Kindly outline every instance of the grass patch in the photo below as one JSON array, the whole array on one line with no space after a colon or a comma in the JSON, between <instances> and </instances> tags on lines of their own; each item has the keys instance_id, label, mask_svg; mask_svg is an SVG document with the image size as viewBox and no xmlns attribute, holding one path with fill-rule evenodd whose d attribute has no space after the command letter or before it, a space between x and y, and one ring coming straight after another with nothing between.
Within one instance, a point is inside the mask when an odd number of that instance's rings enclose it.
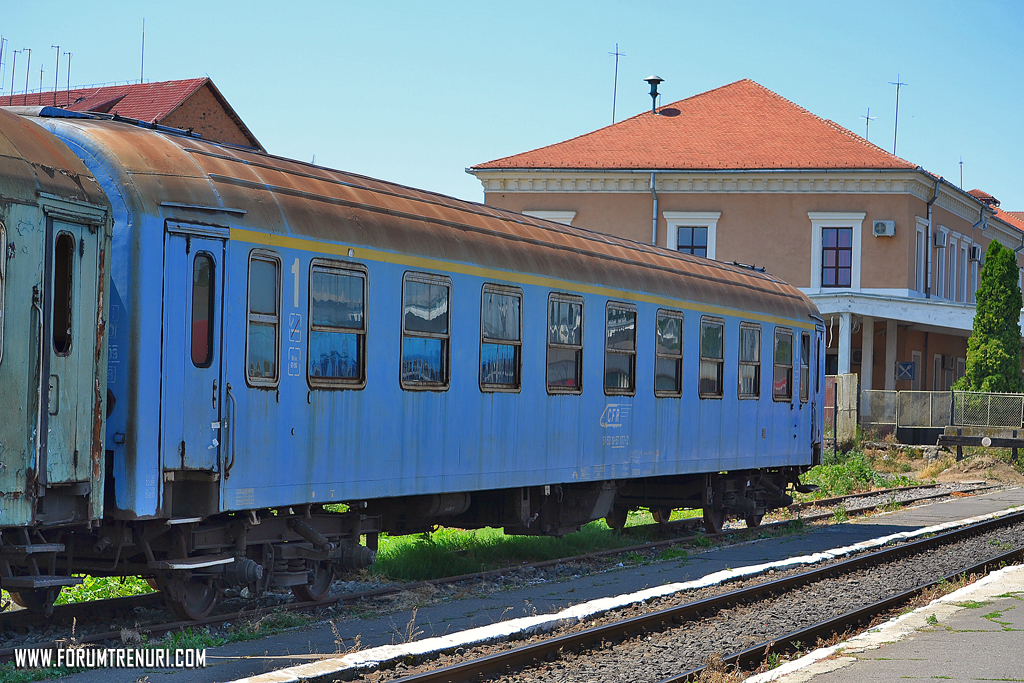
<instances>
[{"instance_id":1,"label":"grass patch","mask_svg":"<svg viewBox=\"0 0 1024 683\"><path fill-rule=\"evenodd\" d=\"M369 570L375 576L401 581L412 581L453 576L506 567L525 562L537 562L632 546L657 539L656 531L636 532L626 535L614 532L601 520L586 524L579 532L562 537L506 535L502 529L490 528L471 530L441 528L431 533L408 536L381 536L377 560ZM648 512L630 513L627 527L650 523Z\"/></svg>"},{"instance_id":2,"label":"grass patch","mask_svg":"<svg viewBox=\"0 0 1024 683\"><path fill-rule=\"evenodd\" d=\"M803 482L809 484L817 484L820 488L808 497L816 499L847 495L854 493L876 489L918 485L920 482L901 473L888 473L880 471L875 467L880 457L870 457L859 451L840 452L835 457L828 453L823 464L815 467L800 477Z\"/></svg>"},{"instance_id":3,"label":"grass patch","mask_svg":"<svg viewBox=\"0 0 1024 683\"><path fill-rule=\"evenodd\" d=\"M68 604L96 600L144 594L154 592L153 588L148 584L146 580L136 576L118 577L94 577L87 575L80 575L84 582L76 586L66 587L62 590L55 604Z\"/></svg>"},{"instance_id":4,"label":"grass patch","mask_svg":"<svg viewBox=\"0 0 1024 683\"><path fill-rule=\"evenodd\" d=\"M62 667L58 668L53 667L37 669L17 669L13 662L0 664L0 683L27 683L64 677L84 671L84 669Z\"/></svg>"}]
</instances>

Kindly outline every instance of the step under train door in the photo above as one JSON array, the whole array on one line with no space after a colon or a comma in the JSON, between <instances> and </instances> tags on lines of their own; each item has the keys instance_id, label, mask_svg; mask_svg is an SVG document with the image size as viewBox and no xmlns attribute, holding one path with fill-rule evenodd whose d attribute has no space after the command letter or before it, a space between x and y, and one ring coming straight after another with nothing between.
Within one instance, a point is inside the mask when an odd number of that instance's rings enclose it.
<instances>
[{"instance_id":1,"label":"step under train door","mask_svg":"<svg viewBox=\"0 0 1024 683\"><path fill-rule=\"evenodd\" d=\"M161 458L164 486L164 514L179 518L214 514L218 509L223 435L221 425L223 389L222 360L223 263L227 231L209 227L170 224L165 232L161 385Z\"/></svg>"}]
</instances>

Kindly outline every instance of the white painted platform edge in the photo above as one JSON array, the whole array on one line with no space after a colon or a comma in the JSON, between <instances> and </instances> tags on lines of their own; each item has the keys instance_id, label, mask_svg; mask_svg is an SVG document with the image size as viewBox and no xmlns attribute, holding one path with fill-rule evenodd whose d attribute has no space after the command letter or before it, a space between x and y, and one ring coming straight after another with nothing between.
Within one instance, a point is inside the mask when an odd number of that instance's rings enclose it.
<instances>
[{"instance_id":1,"label":"white painted platform edge","mask_svg":"<svg viewBox=\"0 0 1024 683\"><path fill-rule=\"evenodd\" d=\"M338 657L330 657L314 662L236 680L229 683L298 683L328 676L336 676L344 672L377 667L393 661L493 642L500 642L512 636L548 632L561 626L574 624L615 609L680 592L719 584L731 580L758 575L774 569L788 569L802 565L810 565L885 545L892 542L940 532L1024 510L1024 505L987 514L886 536L814 554L773 562L719 571L689 582L673 583L618 596L602 598L572 606L556 613L517 618L443 636L402 644L380 646ZM752 677L747 683L756 682Z\"/></svg>"},{"instance_id":2,"label":"white painted platform edge","mask_svg":"<svg viewBox=\"0 0 1024 683\"><path fill-rule=\"evenodd\" d=\"M982 602L1006 593L1024 591L1024 566L1018 565L1004 568L991 573L974 583L937 599L911 612L902 615L839 644L814 650L801 658L785 664L771 671L744 679L746 683L767 683L774 680L783 683L804 683L818 675L844 667L858 661L854 656L826 659L837 653L858 653L877 648L885 644L898 642L929 626L928 618L933 615L940 621L965 608L955 603L971 600Z\"/></svg>"}]
</instances>

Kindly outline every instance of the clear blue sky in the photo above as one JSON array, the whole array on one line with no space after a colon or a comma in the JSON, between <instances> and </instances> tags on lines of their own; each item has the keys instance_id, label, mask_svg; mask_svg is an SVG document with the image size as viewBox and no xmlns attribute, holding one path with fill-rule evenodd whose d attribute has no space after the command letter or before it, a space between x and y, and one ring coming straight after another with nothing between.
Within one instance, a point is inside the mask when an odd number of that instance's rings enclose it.
<instances>
[{"instance_id":1,"label":"clear blue sky","mask_svg":"<svg viewBox=\"0 0 1024 683\"><path fill-rule=\"evenodd\" d=\"M487 2L235 2L178 0L174 2L68 2L7 0L0 16L0 33L4 38L3 93L11 92L10 49L32 48L30 88L37 89L42 65L44 86L53 88L55 45L73 53L71 85L139 80L142 19L146 19L145 79L159 81L208 75L270 152L360 173L478 201L483 198L479 181L463 172L467 166L567 139L611 123L615 43L624 54L619 63L617 119L650 107L644 76L662 76L663 104L748 77L817 114L863 135L865 111L871 108L870 140L892 151L896 76L902 80L897 154L959 185L962 156L964 188L982 188L1000 199L1004 210L1024 210L1024 191L1020 163L1024 156L1024 47L1024 1L1005 1L719 2L536 2L526 0L503 6ZM24 89L26 55L18 55L15 89ZM66 83L66 59L62 54L59 81Z\"/></svg>"}]
</instances>

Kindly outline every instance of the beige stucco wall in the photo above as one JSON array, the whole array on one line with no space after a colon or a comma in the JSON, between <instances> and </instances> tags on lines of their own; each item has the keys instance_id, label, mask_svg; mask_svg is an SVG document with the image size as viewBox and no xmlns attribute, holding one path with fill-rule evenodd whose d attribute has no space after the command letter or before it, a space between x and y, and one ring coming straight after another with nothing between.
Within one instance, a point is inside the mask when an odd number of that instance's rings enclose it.
<instances>
[{"instance_id":1,"label":"beige stucco wall","mask_svg":"<svg viewBox=\"0 0 1024 683\"><path fill-rule=\"evenodd\" d=\"M658 192L658 245L666 245L665 211L721 212L717 226L717 259L765 266L770 272L799 287L809 287L811 283L812 233L809 212L853 212L867 214L862 224L861 288L916 289L916 249L917 217L927 219L927 202L911 195L765 193L683 193ZM577 212L572 225L647 243L651 242L652 196L648 193L579 193L567 192L513 193L487 192L484 203L518 212L544 210ZM971 231L971 222L935 206L933 220L936 229L941 224L974 240L985 249L990 241L977 230ZM897 233L892 237L873 237L871 229L873 220L894 220ZM938 260L933 246L933 264ZM933 284L938 276L933 267Z\"/></svg>"}]
</instances>

